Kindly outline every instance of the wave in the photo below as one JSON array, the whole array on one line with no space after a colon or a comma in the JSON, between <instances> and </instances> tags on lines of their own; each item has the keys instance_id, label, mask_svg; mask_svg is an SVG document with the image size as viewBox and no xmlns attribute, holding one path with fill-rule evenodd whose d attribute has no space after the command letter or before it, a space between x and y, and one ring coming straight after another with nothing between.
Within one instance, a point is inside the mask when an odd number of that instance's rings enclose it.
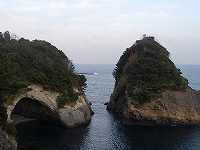
<instances>
[{"instance_id":1,"label":"wave","mask_svg":"<svg viewBox=\"0 0 200 150\"><path fill-rule=\"evenodd\" d=\"M95 75L99 75L100 74L96 72L92 73Z\"/></svg>"},{"instance_id":2,"label":"wave","mask_svg":"<svg viewBox=\"0 0 200 150\"><path fill-rule=\"evenodd\" d=\"M86 73L82 72L84 73L79 73L77 74L84 75L98 75L100 74L96 72L90 73Z\"/></svg>"}]
</instances>

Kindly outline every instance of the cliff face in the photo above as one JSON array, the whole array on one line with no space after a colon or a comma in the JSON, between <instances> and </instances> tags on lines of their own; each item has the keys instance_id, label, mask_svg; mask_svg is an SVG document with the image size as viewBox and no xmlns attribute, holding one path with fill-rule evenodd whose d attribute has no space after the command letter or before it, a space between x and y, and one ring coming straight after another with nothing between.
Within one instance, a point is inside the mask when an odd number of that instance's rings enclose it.
<instances>
[{"instance_id":1,"label":"cliff face","mask_svg":"<svg viewBox=\"0 0 200 150\"><path fill-rule=\"evenodd\" d=\"M175 66L168 57L169 54L164 47L159 44L151 37L144 37L142 40L138 41L131 47L124 52L119 61L113 73L116 80L115 87L108 104L107 109L119 112L123 114L123 122L126 124L151 125L176 125L195 124L200 123L200 91L196 91L190 88L187 84L187 80L180 76L180 70L175 68Z\"/></svg>"},{"instance_id":2,"label":"cliff face","mask_svg":"<svg viewBox=\"0 0 200 150\"><path fill-rule=\"evenodd\" d=\"M139 103L132 98L131 97L127 97L124 111L123 112L124 119L124 123L129 124L153 125L185 125L196 124L200 123L200 92L193 90L189 87L188 87L185 92L179 91L169 91L169 90L162 92L162 96L159 98L153 100L149 103L144 103L143 105L139 105Z\"/></svg>"},{"instance_id":3,"label":"cliff face","mask_svg":"<svg viewBox=\"0 0 200 150\"><path fill-rule=\"evenodd\" d=\"M44 121L48 121L56 123L61 124L67 127L74 127L78 125L88 123L91 119L92 111L89 103L84 94L78 96L78 100L75 101L71 103L66 103L64 107L62 108L58 108L57 105L57 98L60 94L56 92L47 91L42 88L41 86L37 85L32 85L27 88L31 89L31 90L19 95L19 96L15 97L10 104L7 101L7 106L8 122L11 122L13 114L17 114L28 118L44 120ZM14 118L13 119L14 121L18 121Z\"/></svg>"}]
</instances>

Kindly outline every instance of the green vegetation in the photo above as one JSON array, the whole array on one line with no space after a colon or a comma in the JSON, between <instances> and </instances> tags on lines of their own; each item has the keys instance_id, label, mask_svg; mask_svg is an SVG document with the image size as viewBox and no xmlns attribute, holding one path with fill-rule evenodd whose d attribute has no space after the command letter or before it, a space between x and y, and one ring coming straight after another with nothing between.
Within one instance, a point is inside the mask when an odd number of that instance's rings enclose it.
<instances>
[{"instance_id":1,"label":"green vegetation","mask_svg":"<svg viewBox=\"0 0 200 150\"><path fill-rule=\"evenodd\" d=\"M77 93L71 93L71 95L64 91L59 97L58 95L58 105L57 103L58 107L59 108L65 107L63 106L68 102L72 102L78 99L79 94Z\"/></svg>"},{"instance_id":2,"label":"green vegetation","mask_svg":"<svg viewBox=\"0 0 200 150\"><path fill-rule=\"evenodd\" d=\"M75 93L73 89L75 87L79 88L80 90L84 90L86 86L86 80L85 76L76 74L74 70L74 65L63 52L59 50L48 42L40 40L36 40L30 41L24 38L16 39L10 37L17 37L10 35L9 31L3 32L5 33L0 32L0 107L7 99L5 98L9 95L17 94L22 89L27 88L31 84L37 84L42 85L43 89L50 90L62 93L62 98L58 98L59 107L63 107L65 102L69 101L74 100L78 98L78 93ZM1 112L1 119L5 116ZM7 131L12 132L10 129Z\"/></svg>"},{"instance_id":3,"label":"green vegetation","mask_svg":"<svg viewBox=\"0 0 200 150\"><path fill-rule=\"evenodd\" d=\"M3 95L8 94L12 94L16 93L19 89L27 87L30 83L36 84L40 84L46 89L55 91L60 92L67 90L67 92L73 92L73 86L81 87L83 90L86 86L86 78L82 75L77 75L74 71L74 66L72 63L64 53L56 48L56 47L45 41L38 40L30 41L26 39L22 38L18 40L14 39L10 39L10 35L7 30L4 34L0 33L0 78L1 78L0 82L1 92Z\"/></svg>"},{"instance_id":4,"label":"green vegetation","mask_svg":"<svg viewBox=\"0 0 200 150\"><path fill-rule=\"evenodd\" d=\"M139 103L139 104L143 104L145 102L150 102L151 98L151 93L149 91L145 90L142 90L138 91L138 92L136 96L138 97Z\"/></svg>"},{"instance_id":5,"label":"green vegetation","mask_svg":"<svg viewBox=\"0 0 200 150\"><path fill-rule=\"evenodd\" d=\"M138 99L140 104L151 101L149 99L156 97L160 91L167 89L170 90L184 90L187 85L186 85L181 76L181 71L175 67L174 63L169 59L169 52L161 45L155 41L154 37L148 37L144 36L142 40L138 40L135 44L126 50L120 58L113 73L117 84L119 80L121 75L124 74L127 76L128 84L128 92L130 96L135 96L136 99ZM136 56L134 59L129 61L128 59L132 54ZM126 69L123 69L126 63Z\"/></svg>"}]
</instances>

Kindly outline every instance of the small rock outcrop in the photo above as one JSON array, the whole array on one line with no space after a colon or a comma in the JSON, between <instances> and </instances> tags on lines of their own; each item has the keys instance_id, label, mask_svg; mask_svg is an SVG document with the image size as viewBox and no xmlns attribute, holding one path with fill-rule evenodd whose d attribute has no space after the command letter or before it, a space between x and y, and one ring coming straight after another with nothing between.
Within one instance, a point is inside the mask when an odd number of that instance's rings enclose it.
<instances>
[{"instance_id":1,"label":"small rock outcrop","mask_svg":"<svg viewBox=\"0 0 200 150\"><path fill-rule=\"evenodd\" d=\"M74 127L78 125L88 123L91 119L92 111L89 103L84 94L78 96L78 100L74 101L75 102L66 103L64 107L62 108L58 108L57 103L57 97L61 94L57 92L53 92L45 90L40 86L38 85L32 85L28 87L29 91L26 91L26 92L15 97L11 104L7 104L7 106L8 122L12 122L12 115L15 114L21 115L28 118L37 119L56 123L61 124L67 127Z\"/></svg>"},{"instance_id":2,"label":"small rock outcrop","mask_svg":"<svg viewBox=\"0 0 200 150\"><path fill-rule=\"evenodd\" d=\"M135 44L126 50L120 58L113 73L116 81L114 90L111 96L110 101L108 104L107 109L119 112L123 114L123 121L125 124L148 125L185 125L200 124L200 91L194 90L188 86L187 80L180 75L181 73L180 69L177 69L173 63L169 58L169 52L161 45L157 42L154 37L148 37L144 36L142 40L138 40Z\"/></svg>"}]
</instances>

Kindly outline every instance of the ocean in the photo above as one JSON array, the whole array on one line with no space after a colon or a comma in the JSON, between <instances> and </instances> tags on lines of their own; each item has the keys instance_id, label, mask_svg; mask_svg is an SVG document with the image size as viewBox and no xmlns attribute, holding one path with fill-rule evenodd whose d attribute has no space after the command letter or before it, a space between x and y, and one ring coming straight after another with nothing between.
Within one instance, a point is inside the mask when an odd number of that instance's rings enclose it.
<instances>
[{"instance_id":1,"label":"ocean","mask_svg":"<svg viewBox=\"0 0 200 150\"><path fill-rule=\"evenodd\" d=\"M90 124L80 126L72 129L66 129L56 125L40 121L27 122L19 125L17 125L18 135L18 144L19 150L29 149L44 150L176 150L196 150L200 149L200 126L176 126L171 127L139 126L131 126L123 125L120 115L106 110L104 103L108 102L113 91L115 82L112 73L115 65L95 65L77 64L75 66L77 73L84 73L87 79L87 87L85 93L88 99L92 104L92 109L95 113L92 117ZM182 76L186 77L189 81L189 84L193 89L200 90L200 65L177 65L177 68L180 68L182 72Z\"/></svg>"}]
</instances>

